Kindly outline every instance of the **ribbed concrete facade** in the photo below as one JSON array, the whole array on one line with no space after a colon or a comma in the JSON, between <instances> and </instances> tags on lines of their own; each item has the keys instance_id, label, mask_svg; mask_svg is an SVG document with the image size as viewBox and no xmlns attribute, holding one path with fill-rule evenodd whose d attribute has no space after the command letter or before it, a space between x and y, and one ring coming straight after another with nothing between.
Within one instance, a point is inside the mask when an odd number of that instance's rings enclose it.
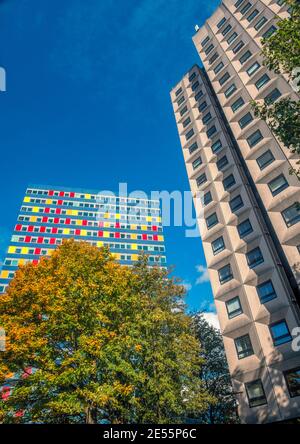
<instances>
[{"instance_id":1,"label":"ribbed concrete facade","mask_svg":"<svg viewBox=\"0 0 300 444\"><path fill-rule=\"evenodd\" d=\"M289 175L289 169L296 166L296 158L274 137L266 123L255 118L249 102L253 99L276 100L280 97L298 97L284 77L275 75L263 66L260 54L262 36L276 25L276 15L287 16L286 7L275 1L237 1L227 0L222 3L215 13L196 34L193 39L203 63L204 70L195 65L171 91L171 97L190 184L193 195L200 192L203 213L199 219L199 225L232 379L238 402L242 423L261 423L286 420L300 416L300 352L292 349L293 329L299 325L299 277L294 268L300 262L299 251L300 239L299 218L300 185L297 177Z\"/></svg>"}]
</instances>

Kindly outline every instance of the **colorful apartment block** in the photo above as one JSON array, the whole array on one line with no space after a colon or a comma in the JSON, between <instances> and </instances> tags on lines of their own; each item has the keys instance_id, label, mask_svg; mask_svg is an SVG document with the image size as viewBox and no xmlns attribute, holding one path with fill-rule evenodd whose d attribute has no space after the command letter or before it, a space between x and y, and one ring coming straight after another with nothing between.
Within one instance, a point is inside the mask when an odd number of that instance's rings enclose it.
<instances>
[{"instance_id":1,"label":"colorful apartment block","mask_svg":"<svg viewBox=\"0 0 300 444\"><path fill-rule=\"evenodd\" d=\"M3 266L0 277L0 293L4 292L19 265L29 262L37 263L41 256L50 256L52 251L62 243L64 239L73 238L79 241L85 241L97 247L107 246L118 261L122 264L131 266L137 261L140 254L144 253L148 255L149 265L165 266L166 262L163 231L159 201L139 198L117 196L112 194L100 194L96 191L68 189L64 187L29 186L26 191Z\"/></svg>"}]
</instances>

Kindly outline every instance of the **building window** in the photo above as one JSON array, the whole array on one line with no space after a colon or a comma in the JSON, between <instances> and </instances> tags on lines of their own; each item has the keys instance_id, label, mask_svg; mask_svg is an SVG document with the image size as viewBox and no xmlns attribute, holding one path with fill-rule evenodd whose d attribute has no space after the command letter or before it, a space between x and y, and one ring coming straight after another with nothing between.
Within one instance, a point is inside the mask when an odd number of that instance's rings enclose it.
<instances>
[{"instance_id":1,"label":"building window","mask_svg":"<svg viewBox=\"0 0 300 444\"><path fill-rule=\"evenodd\" d=\"M191 87L192 91L194 91L198 88L199 84L199 81L195 81L197 82L193 83Z\"/></svg>"},{"instance_id":2,"label":"building window","mask_svg":"<svg viewBox=\"0 0 300 444\"><path fill-rule=\"evenodd\" d=\"M217 167L219 171L223 169L229 162L227 156L225 155L216 162Z\"/></svg>"},{"instance_id":3,"label":"building window","mask_svg":"<svg viewBox=\"0 0 300 444\"><path fill-rule=\"evenodd\" d=\"M179 100L178 98L177 105L179 106L185 101L185 97L183 95Z\"/></svg>"},{"instance_id":4,"label":"building window","mask_svg":"<svg viewBox=\"0 0 300 444\"><path fill-rule=\"evenodd\" d=\"M243 207L244 205L243 201L240 195L237 196L231 200L230 200L229 204L232 212L234 212Z\"/></svg>"},{"instance_id":5,"label":"building window","mask_svg":"<svg viewBox=\"0 0 300 444\"><path fill-rule=\"evenodd\" d=\"M228 45L232 44L234 40L238 37L238 35L235 31L227 40Z\"/></svg>"},{"instance_id":6,"label":"building window","mask_svg":"<svg viewBox=\"0 0 300 444\"><path fill-rule=\"evenodd\" d=\"M213 64L215 61L219 56L218 52L217 54L216 52L209 60L209 65Z\"/></svg>"},{"instance_id":7,"label":"building window","mask_svg":"<svg viewBox=\"0 0 300 444\"><path fill-rule=\"evenodd\" d=\"M300 204L299 202L295 202L294 204L287 208L281 213L285 222L288 228L294 225L300 221Z\"/></svg>"},{"instance_id":8,"label":"building window","mask_svg":"<svg viewBox=\"0 0 300 444\"><path fill-rule=\"evenodd\" d=\"M211 201L212 203L212 195L210 191L206 192L208 193L205 193L202 199L202 204L205 206L209 204Z\"/></svg>"},{"instance_id":9,"label":"building window","mask_svg":"<svg viewBox=\"0 0 300 444\"><path fill-rule=\"evenodd\" d=\"M212 144L211 148L213 153L215 154L221 150L223 146L222 147L222 142L218 139L217 141Z\"/></svg>"},{"instance_id":10,"label":"building window","mask_svg":"<svg viewBox=\"0 0 300 444\"><path fill-rule=\"evenodd\" d=\"M233 279L233 275L231 269L230 264L227 265L218 270L219 280L220 284L222 285L227 282Z\"/></svg>"},{"instance_id":11,"label":"building window","mask_svg":"<svg viewBox=\"0 0 300 444\"><path fill-rule=\"evenodd\" d=\"M264 304L276 298L277 296L273 285L271 280L267 280L256 287L257 293L261 303Z\"/></svg>"},{"instance_id":12,"label":"building window","mask_svg":"<svg viewBox=\"0 0 300 444\"><path fill-rule=\"evenodd\" d=\"M197 101L203 96L203 92L201 89L195 96L195 100Z\"/></svg>"},{"instance_id":13,"label":"building window","mask_svg":"<svg viewBox=\"0 0 300 444\"><path fill-rule=\"evenodd\" d=\"M264 16L260 18L254 27L254 28L257 32L267 21L266 16L265 18Z\"/></svg>"},{"instance_id":14,"label":"building window","mask_svg":"<svg viewBox=\"0 0 300 444\"><path fill-rule=\"evenodd\" d=\"M231 106L231 110L232 108L233 113L237 112L238 109L242 107L245 103L244 99L242 97L238 98Z\"/></svg>"},{"instance_id":15,"label":"building window","mask_svg":"<svg viewBox=\"0 0 300 444\"><path fill-rule=\"evenodd\" d=\"M206 220L206 224L208 229L209 229L218 224L218 218L216 213L213 213L213 214L207 217Z\"/></svg>"},{"instance_id":16,"label":"building window","mask_svg":"<svg viewBox=\"0 0 300 444\"><path fill-rule=\"evenodd\" d=\"M219 22L217 25L217 28L220 29L226 21L227 20L226 17L223 17Z\"/></svg>"},{"instance_id":17,"label":"building window","mask_svg":"<svg viewBox=\"0 0 300 444\"><path fill-rule=\"evenodd\" d=\"M245 42L241 41L232 49L234 50L232 50L234 54L236 54L244 47L244 43Z\"/></svg>"},{"instance_id":18,"label":"building window","mask_svg":"<svg viewBox=\"0 0 300 444\"><path fill-rule=\"evenodd\" d=\"M292 337L289 331L287 324L285 320L281 320L277 322L270 325L270 330L274 345L276 346L281 345L288 342L292 340Z\"/></svg>"},{"instance_id":19,"label":"building window","mask_svg":"<svg viewBox=\"0 0 300 444\"><path fill-rule=\"evenodd\" d=\"M198 108L199 112L203 112L206 108L207 106L207 102L205 101L201 103Z\"/></svg>"},{"instance_id":20,"label":"building window","mask_svg":"<svg viewBox=\"0 0 300 444\"><path fill-rule=\"evenodd\" d=\"M252 55L252 54L250 50L248 50L240 57L239 61L241 64L242 66Z\"/></svg>"},{"instance_id":21,"label":"building window","mask_svg":"<svg viewBox=\"0 0 300 444\"><path fill-rule=\"evenodd\" d=\"M201 157L198 157L197 159L193 161L192 166L194 170L199 167L202 163L202 161Z\"/></svg>"},{"instance_id":22,"label":"building window","mask_svg":"<svg viewBox=\"0 0 300 444\"><path fill-rule=\"evenodd\" d=\"M247 20L249 23L258 15L259 11L256 9L254 9L250 15L249 13L249 17L248 15Z\"/></svg>"},{"instance_id":23,"label":"building window","mask_svg":"<svg viewBox=\"0 0 300 444\"><path fill-rule=\"evenodd\" d=\"M222 86L230 77L230 75L227 71L219 80L219 84Z\"/></svg>"},{"instance_id":24,"label":"building window","mask_svg":"<svg viewBox=\"0 0 300 444\"><path fill-rule=\"evenodd\" d=\"M243 0L237 0L237 1L234 6L236 7L234 8L237 8L242 4Z\"/></svg>"},{"instance_id":25,"label":"building window","mask_svg":"<svg viewBox=\"0 0 300 444\"><path fill-rule=\"evenodd\" d=\"M248 144L250 148L254 147L257 144L263 139L263 136L260 130L256 130L255 132L250 135L247 139Z\"/></svg>"},{"instance_id":26,"label":"building window","mask_svg":"<svg viewBox=\"0 0 300 444\"><path fill-rule=\"evenodd\" d=\"M212 250L214 255L215 255L219 253L225 249L225 245L223 237L222 236L213 241L211 245L212 245Z\"/></svg>"},{"instance_id":27,"label":"building window","mask_svg":"<svg viewBox=\"0 0 300 444\"><path fill-rule=\"evenodd\" d=\"M210 38L208 35L201 43L202 48L203 47L209 42Z\"/></svg>"},{"instance_id":28,"label":"building window","mask_svg":"<svg viewBox=\"0 0 300 444\"><path fill-rule=\"evenodd\" d=\"M231 175L227 176L223 181L223 186L225 191L233 186L236 182L234 177L232 173Z\"/></svg>"},{"instance_id":29,"label":"building window","mask_svg":"<svg viewBox=\"0 0 300 444\"><path fill-rule=\"evenodd\" d=\"M224 63L222 62L220 62L214 69L214 71L215 75L219 73L222 69L224 67Z\"/></svg>"},{"instance_id":30,"label":"building window","mask_svg":"<svg viewBox=\"0 0 300 444\"><path fill-rule=\"evenodd\" d=\"M240 11L243 16L247 11L248 13L248 11L252 6L252 5L249 1Z\"/></svg>"},{"instance_id":31,"label":"building window","mask_svg":"<svg viewBox=\"0 0 300 444\"><path fill-rule=\"evenodd\" d=\"M250 336L247 334L237 338L234 340L236 348L238 359L243 359L254 354L253 348L251 343Z\"/></svg>"},{"instance_id":32,"label":"building window","mask_svg":"<svg viewBox=\"0 0 300 444\"><path fill-rule=\"evenodd\" d=\"M184 120L183 124L183 128L187 127L191 122L191 118L189 117L185 120Z\"/></svg>"},{"instance_id":33,"label":"building window","mask_svg":"<svg viewBox=\"0 0 300 444\"><path fill-rule=\"evenodd\" d=\"M189 149L189 153L191 154L196 150L197 150L198 147L197 142L195 142L187 149Z\"/></svg>"},{"instance_id":34,"label":"building window","mask_svg":"<svg viewBox=\"0 0 300 444\"><path fill-rule=\"evenodd\" d=\"M237 89L236 85L234 84L232 84L225 92L225 94L224 92L226 98L229 98Z\"/></svg>"},{"instance_id":35,"label":"building window","mask_svg":"<svg viewBox=\"0 0 300 444\"><path fill-rule=\"evenodd\" d=\"M202 121L203 125L206 125L212 118L212 116L210 112L208 113L203 117Z\"/></svg>"},{"instance_id":36,"label":"building window","mask_svg":"<svg viewBox=\"0 0 300 444\"><path fill-rule=\"evenodd\" d=\"M260 64L257 62L255 62L248 68L247 73L249 76L250 77L260 68Z\"/></svg>"},{"instance_id":37,"label":"building window","mask_svg":"<svg viewBox=\"0 0 300 444\"><path fill-rule=\"evenodd\" d=\"M182 116L186 113L188 109L186 105L185 107L183 107L180 111L180 115Z\"/></svg>"},{"instance_id":38,"label":"building window","mask_svg":"<svg viewBox=\"0 0 300 444\"><path fill-rule=\"evenodd\" d=\"M268 184L270 190L273 196L275 196L277 195L289 186L283 174L282 174L278 176L270 182Z\"/></svg>"},{"instance_id":39,"label":"building window","mask_svg":"<svg viewBox=\"0 0 300 444\"><path fill-rule=\"evenodd\" d=\"M252 232L253 232L253 229L249 219L246 220L240 223L237 227L238 232L241 239L242 239Z\"/></svg>"},{"instance_id":40,"label":"building window","mask_svg":"<svg viewBox=\"0 0 300 444\"><path fill-rule=\"evenodd\" d=\"M205 55L207 55L214 49L214 45L212 43L205 51Z\"/></svg>"},{"instance_id":41,"label":"building window","mask_svg":"<svg viewBox=\"0 0 300 444\"><path fill-rule=\"evenodd\" d=\"M281 97L281 92L277 89L279 88L276 88L270 92L264 99L266 104L271 105L280 97Z\"/></svg>"},{"instance_id":42,"label":"building window","mask_svg":"<svg viewBox=\"0 0 300 444\"><path fill-rule=\"evenodd\" d=\"M208 138L211 138L217 131L216 127L215 126L214 124L211 128L210 127L206 133Z\"/></svg>"},{"instance_id":43,"label":"building window","mask_svg":"<svg viewBox=\"0 0 300 444\"><path fill-rule=\"evenodd\" d=\"M177 97L181 94L183 90L182 91L182 87L181 87L175 92L175 96Z\"/></svg>"},{"instance_id":44,"label":"building window","mask_svg":"<svg viewBox=\"0 0 300 444\"><path fill-rule=\"evenodd\" d=\"M239 296L235 297L226 302L226 307L228 315L228 318L231 319L243 313L239 297L237 297Z\"/></svg>"},{"instance_id":45,"label":"building window","mask_svg":"<svg viewBox=\"0 0 300 444\"><path fill-rule=\"evenodd\" d=\"M261 170L262 170L272 163L275 159L271 151L269 150L268 150L256 159L258 165L260 169Z\"/></svg>"},{"instance_id":46,"label":"building window","mask_svg":"<svg viewBox=\"0 0 300 444\"><path fill-rule=\"evenodd\" d=\"M241 118L238 122L241 129L243 129L249 124L250 124L251 121L253 121L253 117L251 113L249 112Z\"/></svg>"},{"instance_id":47,"label":"building window","mask_svg":"<svg viewBox=\"0 0 300 444\"><path fill-rule=\"evenodd\" d=\"M262 36L263 39L268 39L277 29L273 24Z\"/></svg>"},{"instance_id":48,"label":"building window","mask_svg":"<svg viewBox=\"0 0 300 444\"><path fill-rule=\"evenodd\" d=\"M193 128L189 131L187 132L185 136L187 141L194 135L194 130Z\"/></svg>"},{"instance_id":49,"label":"building window","mask_svg":"<svg viewBox=\"0 0 300 444\"><path fill-rule=\"evenodd\" d=\"M291 398L298 396L300 396L300 367L298 367L291 370L286 371L285 370L284 375L289 392Z\"/></svg>"},{"instance_id":50,"label":"building window","mask_svg":"<svg viewBox=\"0 0 300 444\"><path fill-rule=\"evenodd\" d=\"M246 391L250 408L257 407L262 405L267 404L267 401L262 383L260 379L256 380L245 384Z\"/></svg>"},{"instance_id":51,"label":"building window","mask_svg":"<svg viewBox=\"0 0 300 444\"><path fill-rule=\"evenodd\" d=\"M248 265L250 269L254 268L264 262L264 260L263 256L259 247L257 247L247 253L246 256Z\"/></svg>"},{"instance_id":52,"label":"building window","mask_svg":"<svg viewBox=\"0 0 300 444\"><path fill-rule=\"evenodd\" d=\"M224 29L222 32L222 35L225 36L232 28L232 27L229 23Z\"/></svg>"},{"instance_id":53,"label":"building window","mask_svg":"<svg viewBox=\"0 0 300 444\"><path fill-rule=\"evenodd\" d=\"M197 185L198 187L203 184L207 181L207 178L205 173L203 173L203 174L199 176L196 180Z\"/></svg>"},{"instance_id":54,"label":"building window","mask_svg":"<svg viewBox=\"0 0 300 444\"><path fill-rule=\"evenodd\" d=\"M255 85L258 90L260 89L270 81L270 77L266 74L264 74L255 84Z\"/></svg>"},{"instance_id":55,"label":"building window","mask_svg":"<svg viewBox=\"0 0 300 444\"><path fill-rule=\"evenodd\" d=\"M188 80L189 80L190 83L196 76L196 72L193 72L190 76Z\"/></svg>"}]
</instances>

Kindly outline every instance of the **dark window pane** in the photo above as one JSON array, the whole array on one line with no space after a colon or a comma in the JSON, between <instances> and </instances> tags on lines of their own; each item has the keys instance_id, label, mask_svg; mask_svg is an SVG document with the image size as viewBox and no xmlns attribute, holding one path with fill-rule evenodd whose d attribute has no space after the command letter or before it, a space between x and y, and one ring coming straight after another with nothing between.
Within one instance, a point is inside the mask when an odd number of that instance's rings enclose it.
<instances>
[{"instance_id":1,"label":"dark window pane","mask_svg":"<svg viewBox=\"0 0 300 444\"><path fill-rule=\"evenodd\" d=\"M246 390L250 407L256 407L262 405L267 404L267 400L264 391L262 383L260 379L258 379L258 380L247 383L245 385Z\"/></svg>"},{"instance_id":2,"label":"dark window pane","mask_svg":"<svg viewBox=\"0 0 300 444\"><path fill-rule=\"evenodd\" d=\"M266 17L262 16L264 17L260 18L254 27L257 32L267 21Z\"/></svg>"},{"instance_id":3,"label":"dark window pane","mask_svg":"<svg viewBox=\"0 0 300 444\"><path fill-rule=\"evenodd\" d=\"M235 344L238 357L238 359L243 359L254 354L253 348L251 343L250 336L247 334L245 335L235 339Z\"/></svg>"},{"instance_id":4,"label":"dark window pane","mask_svg":"<svg viewBox=\"0 0 300 444\"><path fill-rule=\"evenodd\" d=\"M230 45L237 37L238 35L235 31L227 40L228 45Z\"/></svg>"},{"instance_id":5,"label":"dark window pane","mask_svg":"<svg viewBox=\"0 0 300 444\"><path fill-rule=\"evenodd\" d=\"M189 153L192 154L198 147L197 142L194 142L189 148Z\"/></svg>"},{"instance_id":6,"label":"dark window pane","mask_svg":"<svg viewBox=\"0 0 300 444\"><path fill-rule=\"evenodd\" d=\"M257 130L247 138L247 142L248 142L250 148L254 147L257 144L263 139L263 136L260 130Z\"/></svg>"},{"instance_id":7,"label":"dark window pane","mask_svg":"<svg viewBox=\"0 0 300 444\"><path fill-rule=\"evenodd\" d=\"M206 133L208 138L212 137L212 135L214 135L217 131L216 127L215 126L214 124Z\"/></svg>"},{"instance_id":8,"label":"dark window pane","mask_svg":"<svg viewBox=\"0 0 300 444\"><path fill-rule=\"evenodd\" d=\"M214 45L212 44L210 45L209 46L205 51L205 55L207 55L214 49Z\"/></svg>"},{"instance_id":9,"label":"dark window pane","mask_svg":"<svg viewBox=\"0 0 300 444\"><path fill-rule=\"evenodd\" d=\"M231 108L234 113L245 104L244 99L241 97L237 99L231 106Z\"/></svg>"},{"instance_id":10,"label":"dark window pane","mask_svg":"<svg viewBox=\"0 0 300 444\"><path fill-rule=\"evenodd\" d=\"M194 160L192 164L193 168L194 169L195 169L201 165L202 164L202 160L200 156L199 158L195 159L197 160Z\"/></svg>"},{"instance_id":11,"label":"dark window pane","mask_svg":"<svg viewBox=\"0 0 300 444\"><path fill-rule=\"evenodd\" d=\"M203 47L207 44L210 39L210 37L208 36L201 42L201 46Z\"/></svg>"},{"instance_id":12,"label":"dark window pane","mask_svg":"<svg viewBox=\"0 0 300 444\"><path fill-rule=\"evenodd\" d=\"M226 17L224 17L218 22L217 27L220 28L223 26L226 21Z\"/></svg>"},{"instance_id":13,"label":"dark window pane","mask_svg":"<svg viewBox=\"0 0 300 444\"><path fill-rule=\"evenodd\" d=\"M232 84L225 92L225 97L228 98L237 90L237 88L235 84Z\"/></svg>"},{"instance_id":14,"label":"dark window pane","mask_svg":"<svg viewBox=\"0 0 300 444\"><path fill-rule=\"evenodd\" d=\"M222 86L230 77L230 75L227 71L219 80L219 84Z\"/></svg>"},{"instance_id":15,"label":"dark window pane","mask_svg":"<svg viewBox=\"0 0 300 444\"><path fill-rule=\"evenodd\" d=\"M244 206L243 200L242 199L240 195L237 196L231 200L230 200L229 204L232 212L236 211Z\"/></svg>"},{"instance_id":16,"label":"dark window pane","mask_svg":"<svg viewBox=\"0 0 300 444\"><path fill-rule=\"evenodd\" d=\"M180 115L183 116L187 111L188 110L187 106L184 106L180 111Z\"/></svg>"},{"instance_id":17,"label":"dark window pane","mask_svg":"<svg viewBox=\"0 0 300 444\"><path fill-rule=\"evenodd\" d=\"M251 51L249 50L247 50L240 58L239 60L241 64L244 64L252 55Z\"/></svg>"},{"instance_id":18,"label":"dark window pane","mask_svg":"<svg viewBox=\"0 0 300 444\"><path fill-rule=\"evenodd\" d=\"M228 315L228 318L231 319L243 313L239 297L235 297L226 302L226 306Z\"/></svg>"},{"instance_id":19,"label":"dark window pane","mask_svg":"<svg viewBox=\"0 0 300 444\"><path fill-rule=\"evenodd\" d=\"M212 116L210 112L208 113L203 117L202 122L205 126L212 118Z\"/></svg>"},{"instance_id":20,"label":"dark window pane","mask_svg":"<svg viewBox=\"0 0 300 444\"><path fill-rule=\"evenodd\" d=\"M191 122L191 118L189 117L183 121L183 128L187 127Z\"/></svg>"},{"instance_id":21,"label":"dark window pane","mask_svg":"<svg viewBox=\"0 0 300 444\"><path fill-rule=\"evenodd\" d=\"M281 192L288 187L288 183L285 178L283 174L281 174L270 182L268 184L270 190L273 196L275 196Z\"/></svg>"},{"instance_id":22,"label":"dark window pane","mask_svg":"<svg viewBox=\"0 0 300 444\"><path fill-rule=\"evenodd\" d=\"M259 247L257 247L255 248L246 254L247 261L249 268L253 268L264 262L264 260L263 256Z\"/></svg>"},{"instance_id":23,"label":"dark window pane","mask_svg":"<svg viewBox=\"0 0 300 444\"><path fill-rule=\"evenodd\" d=\"M252 232L253 232L253 229L251 224L249 220L249 219L246 220L240 223L237 227L239 234L239 235L241 239L245 237Z\"/></svg>"},{"instance_id":24,"label":"dark window pane","mask_svg":"<svg viewBox=\"0 0 300 444\"><path fill-rule=\"evenodd\" d=\"M247 70L247 74L250 76L251 76L260 68L260 64L258 62L254 62Z\"/></svg>"},{"instance_id":25,"label":"dark window pane","mask_svg":"<svg viewBox=\"0 0 300 444\"><path fill-rule=\"evenodd\" d=\"M223 267L219 270L218 269L219 279L221 285L233 279L233 276L230 265L229 264Z\"/></svg>"},{"instance_id":26,"label":"dark window pane","mask_svg":"<svg viewBox=\"0 0 300 444\"><path fill-rule=\"evenodd\" d=\"M261 170L262 170L272 163L275 159L271 151L269 150L268 150L256 159L258 165Z\"/></svg>"},{"instance_id":27,"label":"dark window pane","mask_svg":"<svg viewBox=\"0 0 300 444\"><path fill-rule=\"evenodd\" d=\"M300 367L298 367L291 370L285 371L284 374L285 378L289 391L291 397L294 398L292 397L300 396Z\"/></svg>"},{"instance_id":28,"label":"dark window pane","mask_svg":"<svg viewBox=\"0 0 300 444\"><path fill-rule=\"evenodd\" d=\"M175 93L175 95L176 97L180 95L182 91L182 87L180 87Z\"/></svg>"},{"instance_id":29,"label":"dark window pane","mask_svg":"<svg viewBox=\"0 0 300 444\"><path fill-rule=\"evenodd\" d=\"M225 246L224 241L222 236L213 241L211 245L212 245L212 250L214 255L215 255L219 253L225 249Z\"/></svg>"},{"instance_id":30,"label":"dark window pane","mask_svg":"<svg viewBox=\"0 0 300 444\"><path fill-rule=\"evenodd\" d=\"M287 226L290 227L294 225L300 221L300 204L299 202L295 202L293 205L287 208L283 211L282 210L282 215L284 219Z\"/></svg>"},{"instance_id":31,"label":"dark window pane","mask_svg":"<svg viewBox=\"0 0 300 444\"><path fill-rule=\"evenodd\" d=\"M218 170L222 170L222 168L224 168L229 162L227 157L226 155L224 156L218 160L216 164L217 164L217 166Z\"/></svg>"},{"instance_id":32,"label":"dark window pane","mask_svg":"<svg viewBox=\"0 0 300 444\"><path fill-rule=\"evenodd\" d=\"M253 5L249 2L245 4L246 5L242 7L240 11L243 16L251 7Z\"/></svg>"},{"instance_id":33,"label":"dark window pane","mask_svg":"<svg viewBox=\"0 0 300 444\"><path fill-rule=\"evenodd\" d=\"M276 88L270 92L265 98L265 103L267 103L269 105L273 104L280 96L281 98L281 92L277 89L279 88Z\"/></svg>"},{"instance_id":34,"label":"dark window pane","mask_svg":"<svg viewBox=\"0 0 300 444\"><path fill-rule=\"evenodd\" d=\"M243 40L242 42L241 40L233 49L233 53L236 54L243 48L244 44Z\"/></svg>"},{"instance_id":35,"label":"dark window pane","mask_svg":"<svg viewBox=\"0 0 300 444\"><path fill-rule=\"evenodd\" d=\"M253 117L251 113L249 112L241 118L238 123L239 123L240 128L242 129L246 127L252 120L253 122Z\"/></svg>"},{"instance_id":36,"label":"dark window pane","mask_svg":"<svg viewBox=\"0 0 300 444\"><path fill-rule=\"evenodd\" d=\"M196 76L197 75L196 72L194 72L190 75L189 80L190 83Z\"/></svg>"},{"instance_id":37,"label":"dark window pane","mask_svg":"<svg viewBox=\"0 0 300 444\"><path fill-rule=\"evenodd\" d=\"M287 324L285 320L281 320L281 321L275 323L271 325L270 326L270 330L273 341L275 346L277 346L283 344L292 340L292 336L290 334Z\"/></svg>"},{"instance_id":38,"label":"dark window pane","mask_svg":"<svg viewBox=\"0 0 300 444\"><path fill-rule=\"evenodd\" d=\"M214 73L217 74L221 71L224 66L224 64L225 63L221 62L214 68Z\"/></svg>"},{"instance_id":39,"label":"dark window pane","mask_svg":"<svg viewBox=\"0 0 300 444\"><path fill-rule=\"evenodd\" d=\"M218 222L217 214L215 213L213 213L213 214L207 217L206 220L206 224L208 229L209 229L216 225Z\"/></svg>"},{"instance_id":40,"label":"dark window pane","mask_svg":"<svg viewBox=\"0 0 300 444\"><path fill-rule=\"evenodd\" d=\"M208 193L205 193L202 199L202 204L205 206L209 204L211 201L212 203L212 195L210 191L206 192Z\"/></svg>"},{"instance_id":41,"label":"dark window pane","mask_svg":"<svg viewBox=\"0 0 300 444\"><path fill-rule=\"evenodd\" d=\"M252 11L247 18L247 20L249 23L258 15L259 11L256 9Z\"/></svg>"},{"instance_id":42,"label":"dark window pane","mask_svg":"<svg viewBox=\"0 0 300 444\"><path fill-rule=\"evenodd\" d=\"M270 77L266 74L264 74L255 84L255 85L258 90L260 89L266 84L270 81Z\"/></svg>"},{"instance_id":43,"label":"dark window pane","mask_svg":"<svg viewBox=\"0 0 300 444\"><path fill-rule=\"evenodd\" d=\"M215 61L219 56L219 55L220 54L216 53L209 59L209 63L210 65L214 63Z\"/></svg>"},{"instance_id":44,"label":"dark window pane","mask_svg":"<svg viewBox=\"0 0 300 444\"><path fill-rule=\"evenodd\" d=\"M193 83L191 87L192 91L194 91L198 88L199 84L199 81L195 81L197 82Z\"/></svg>"},{"instance_id":45,"label":"dark window pane","mask_svg":"<svg viewBox=\"0 0 300 444\"><path fill-rule=\"evenodd\" d=\"M224 29L222 32L222 35L225 36L232 28L232 27L229 23Z\"/></svg>"},{"instance_id":46,"label":"dark window pane","mask_svg":"<svg viewBox=\"0 0 300 444\"><path fill-rule=\"evenodd\" d=\"M263 304L277 297L276 293L271 280L268 280L257 286L256 289L261 303Z\"/></svg>"},{"instance_id":47,"label":"dark window pane","mask_svg":"<svg viewBox=\"0 0 300 444\"><path fill-rule=\"evenodd\" d=\"M188 132L187 134L186 132L186 140L189 140L194 134L194 129L193 128L189 131Z\"/></svg>"},{"instance_id":48,"label":"dark window pane","mask_svg":"<svg viewBox=\"0 0 300 444\"><path fill-rule=\"evenodd\" d=\"M262 38L267 39L278 29L273 25L262 35Z\"/></svg>"},{"instance_id":49,"label":"dark window pane","mask_svg":"<svg viewBox=\"0 0 300 444\"><path fill-rule=\"evenodd\" d=\"M203 91L201 90L195 95L195 99L196 101L203 96Z\"/></svg>"},{"instance_id":50,"label":"dark window pane","mask_svg":"<svg viewBox=\"0 0 300 444\"><path fill-rule=\"evenodd\" d=\"M200 175L196 180L197 186L199 186L206 182L207 180L206 174L204 173Z\"/></svg>"},{"instance_id":51,"label":"dark window pane","mask_svg":"<svg viewBox=\"0 0 300 444\"><path fill-rule=\"evenodd\" d=\"M236 183L233 174L232 174L228 176L223 180L223 186L225 190L229 189L231 187Z\"/></svg>"},{"instance_id":52,"label":"dark window pane","mask_svg":"<svg viewBox=\"0 0 300 444\"><path fill-rule=\"evenodd\" d=\"M212 151L214 154L218 152L222 149L222 142L219 140L217 140L217 141L213 143L211 147Z\"/></svg>"},{"instance_id":53,"label":"dark window pane","mask_svg":"<svg viewBox=\"0 0 300 444\"><path fill-rule=\"evenodd\" d=\"M183 102L184 102L185 98L183 95L180 99L178 99L177 103L179 107Z\"/></svg>"}]
</instances>

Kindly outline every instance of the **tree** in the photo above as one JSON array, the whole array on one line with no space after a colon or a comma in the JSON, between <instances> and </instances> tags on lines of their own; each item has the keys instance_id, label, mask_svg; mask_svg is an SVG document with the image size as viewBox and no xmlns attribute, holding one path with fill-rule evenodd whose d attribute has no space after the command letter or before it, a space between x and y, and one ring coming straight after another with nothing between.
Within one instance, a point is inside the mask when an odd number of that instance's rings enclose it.
<instances>
[{"instance_id":1,"label":"tree","mask_svg":"<svg viewBox=\"0 0 300 444\"><path fill-rule=\"evenodd\" d=\"M50 258L42 258L37 265L27 264L17 271L6 293L0 300L0 324L6 331L6 351L0 354L0 383L5 383L9 374L13 376L10 381L12 388L10 394L0 401L0 415L5 423L21 422L66 423L97 423L105 421L112 423L163 423L175 421L187 412L204 411L214 399L205 390L198 376L202 363L199 353L199 343L191 333L191 321L183 311L178 309L178 302L183 298L183 288L173 279L168 278L167 271L156 268L147 268L147 258L141 258L136 267L131 268L122 266L115 262L108 249L99 249L84 242L70 240L54 251Z\"/></svg>"},{"instance_id":2,"label":"tree","mask_svg":"<svg viewBox=\"0 0 300 444\"><path fill-rule=\"evenodd\" d=\"M271 35L262 39L264 64L271 70L278 74L285 74L293 85L295 90L299 91L300 82L299 78L300 68L300 2L297 0L284 0L290 7L290 17L277 21L277 30ZM274 103L265 101L265 103L253 102L253 108L256 116L266 121L273 132L284 145L294 154L300 155L300 102L287 97ZM300 170L291 168L290 173L296 175L300 181ZM300 161L296 163L300 164Z\"/></svg>"},{"instance_id":3,"label":"tree","mask_svg":"<svg viewBox=\"0 0 300 444\"><path fill-rule=\"evenodd\" d=\"M238 423L237 406L235 398L233 393L230 376L221 334L218 330L210 325L205 319L202 313L198 313L192 316L194 331L201 345L201 357L204 362L201 368L200 375L200 379L203 381L205 389L217 400L214 404L210 404L207 410L198 416L198 421L211 424L222 423Z\"/></svg>"}]
</instances>

